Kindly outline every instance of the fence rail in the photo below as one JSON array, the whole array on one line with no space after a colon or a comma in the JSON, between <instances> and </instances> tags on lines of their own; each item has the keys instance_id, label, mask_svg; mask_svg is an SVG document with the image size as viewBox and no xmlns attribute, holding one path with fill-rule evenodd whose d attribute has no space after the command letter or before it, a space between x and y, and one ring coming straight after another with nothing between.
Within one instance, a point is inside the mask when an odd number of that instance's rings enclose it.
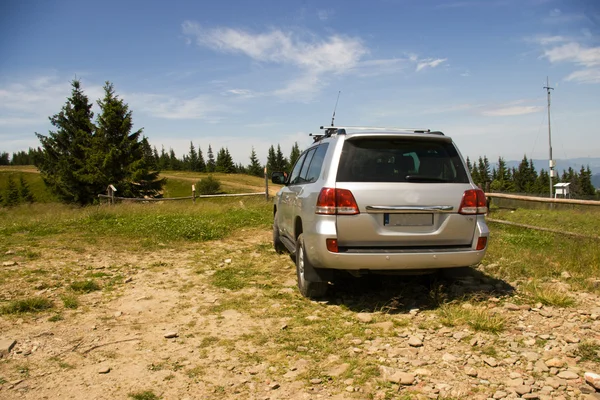
<instances>
[{"instance_id":1,"label":"fence rail","mask_svg":"<svg viewBox=\"0 0 600 400\"><path fill-rule=\"evenodd\" d=\"M194 202L196 198L204 198L227 197L259 196L257 195L266 196L266 192L260 192L256 193L250 193L228 194L204 195L198 195L182 197L166 198L134 198L120 197L102 194L98 194L98 197L108 199L111 203L115 200L125 201L140 202L153 202L166 201L189 200L194 200Z\"/></svg>"},{"instance_id":2,"label":"fence rail","mask_svg":"<svg viewBox=\"0 0 600 400\"><path fill-rule=\"evenodd\" d=\"M518 195L514 195L502 193L486 193L486 197L491 198L507 199L523 201L543 203L560 204L586 205L595 206L600 206L600 201L571 199L538 197Z\"/></svg>"}]
</instances>

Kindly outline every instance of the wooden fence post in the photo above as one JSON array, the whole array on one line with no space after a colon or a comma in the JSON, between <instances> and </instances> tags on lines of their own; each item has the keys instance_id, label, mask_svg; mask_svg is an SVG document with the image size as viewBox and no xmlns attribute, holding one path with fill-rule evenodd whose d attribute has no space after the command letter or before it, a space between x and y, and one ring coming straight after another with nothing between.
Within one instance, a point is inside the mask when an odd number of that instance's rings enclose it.
<instances>
[{"instance_id":1,"label":"wooden fence post","mask_svg":"<svg viewBox=\"0 0 600 400\"><path fill-rule=\"evenodd\" d=\"M192 195L194 205L196 201L196 191L195 186L196 185L192 184Z\"/></svg>"},{"instance_id":2,"label":"wooden fence post","mask_svg":"<svg viewBox=\"0 0 600 400\"><path fill-rule=\"evenodd\" d=\"M268 182L267 167L264 168L265 187L265 198L268 202L269 199L268 184Z\"/></svg>"}]
</instances>

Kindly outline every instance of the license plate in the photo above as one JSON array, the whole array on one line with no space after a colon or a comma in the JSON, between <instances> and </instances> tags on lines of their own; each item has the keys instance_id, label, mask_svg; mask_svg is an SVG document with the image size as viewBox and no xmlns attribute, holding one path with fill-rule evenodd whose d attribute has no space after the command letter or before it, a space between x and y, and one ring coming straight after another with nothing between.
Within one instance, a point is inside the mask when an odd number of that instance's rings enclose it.
<instances>
[{"instance_id":1,"label":"license plate","mask_svg":"<svg viewBox=\"0 0 600 400\"><path fill-rule=\"evenodd\" d=\"M422 213L404 214L406 213L398 214L393 214L386 213L384 216L384 225L393 226L429 226L433 225L433 213Z\"/></svg>"}]
</instances>

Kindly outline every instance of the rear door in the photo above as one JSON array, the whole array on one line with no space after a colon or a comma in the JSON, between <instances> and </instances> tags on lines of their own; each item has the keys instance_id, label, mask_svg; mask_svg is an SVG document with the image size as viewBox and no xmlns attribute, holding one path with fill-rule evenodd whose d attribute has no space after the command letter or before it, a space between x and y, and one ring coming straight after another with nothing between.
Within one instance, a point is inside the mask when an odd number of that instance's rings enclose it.
<instances>
[{"instance_id":1,"label":"rear door","mask_svg":"<svg viewBox=\"0 0 600 400\"><path fill-rule=\"evenodd\" d=\"M338 169L336 187L351 190L359 207L360 215L337 216L338 244L342 247L364 247L381 248L390 247L411 248L466 247L471 246L476 224L476 217L458 214L464 191L473 188L458 152L449 138L435 135L363 135L351 136L345 141Z\"/></svg>"}]
</instances>

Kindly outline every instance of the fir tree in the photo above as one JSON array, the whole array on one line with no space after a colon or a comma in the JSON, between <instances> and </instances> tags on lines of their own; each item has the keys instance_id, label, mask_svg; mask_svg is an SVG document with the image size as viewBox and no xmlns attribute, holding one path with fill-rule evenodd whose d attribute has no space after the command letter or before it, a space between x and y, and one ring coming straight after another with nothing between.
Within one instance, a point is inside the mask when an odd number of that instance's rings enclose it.
<instances>
[{"instance_id":1,"label":"fir tree","mask_svg":"<svg viewBox=\"0 0 600 400\"><path fill-rule=\"evenodd\" d=\"M271 145L268 151L267 160L267 171L269 175L273 173L271 172L278 171L280 170L277 170L276 157L275 150L273 145Z\"/></svg>"},{"instance_id":2,"label":"fir tree","mask_svg":"<svg viewBox=\"0 0 600 400\"><path fill-rule=\"evenodd\" d=\"M201 148L198 145L198 154L197 169L195 169L199 172L205 172L206 170L206 165Z\"/></svg>"},{"instance_id":3,"label":"fir tree","mask_svg":"<svg viewBox=\"0 0 600 400\"><path fill-rule=\"evenodd\" d=\"M247 168L248 173L251 175L261 177L263 176L263 169L257 157L254 147L252 147L252 149L250 157L250 163Z\"/></svg>"},{"instance_id":4,"label":"fir tree","mask_svg":"<svg viewBox=\"0 0 600 400\"><path fill-rule=\"evenodd\" d=\"M291 171L295 163L300 156L301 153L297 142L296 141L292 147L289 159L289 164L287 170Z\"/></svg>"},{"instance_id":5,"label":"fir tree","mask_svg":"<svg viewBox=\"0 0 600 400\"><path fill-rule=\"evenodd\" d=\"M142 129L132 132L133 126L132 113L126 103L115 94L113 83L106 82L104 88L104 98L98 101L100 112L97 121L97 129L94 138L93 154L96 169L93 173L98 177L94 180L101 183L103 189L110 184L116 185L119 195L126 197L141 197L148 196L153 197L158 196L166 180L158 178L159 172L151 169L144 153L144 147L140 139Z\"/></svg>"},{"instance_id":6,"label":"fir tree","mask_svg":"<svg viewBox=\"0 0 600 400\"><path fill-rule=\"evenodd\" d=\"M284 157L279 144L278 143L275 161L275 166L277 171L285 171L287 170L288 162L286 158Z\"/></svg>"},{"instance_id":7,"label":"fir tree","mask_svg":"<svg viewBox=\"0 0 600 400\"><path fill-rule=\"evenodd\" d=\"M11 175L8 176L5 204L5 205L10 207L11 206L15 206L19 204L20 200L19 191L17 186Z\"/></svg>"},{"instance_id":8,"label":"fir tree","mask_svg":"<svg viewBox=\"0 0 600 400\"><path fill-rule=\"evenodd\" d=\"M50 118L51 123L57 131L50 131L48 136L36 134L41 143L42 147L35 161L43 180L49 189L65 202L84 204L92 203L102 188L98 185L97 177L93 176L90 166L90 150L94 132L92 105L82 90L79 80L73 80L72 85L72 91L61 111Z\"/></svg>"},{"instance_id":9,"label":"fir tree","mask_svg":"<svg viewBox=\"0 0 600 400\"><path fill-rule=\"evenodd\" d=\"M34 198L32 193L31 192L28 184L24 178L23 175L20 175L19 180L19 195L22 202L30 203L34 203Z\"/></svg>"},{"instance_id":10,"label":"fir tree","mask_svg":"<svg viewBox=\"0 0 600 400\"><path fill-rule=\"evenodd\" d=\"M215 172L215 168L216 168L214 155L210 143L208 149L207 153L207 157L208 159L206 163L206 172L210 173Z\"/></svg>"}]
</instances>

